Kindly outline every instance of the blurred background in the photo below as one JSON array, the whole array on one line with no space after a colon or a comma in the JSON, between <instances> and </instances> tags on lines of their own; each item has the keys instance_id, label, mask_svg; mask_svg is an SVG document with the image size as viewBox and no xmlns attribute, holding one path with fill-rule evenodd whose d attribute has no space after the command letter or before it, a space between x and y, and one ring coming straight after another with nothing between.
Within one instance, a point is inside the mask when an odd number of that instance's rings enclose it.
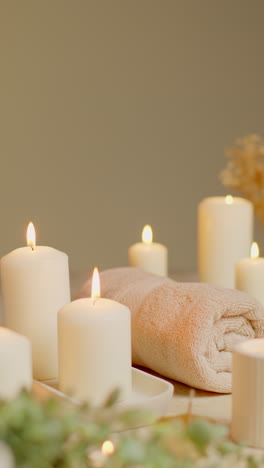
<instances>
[{"instance_id":1,"label":"blurred background","mask_svg":"<svg viewBox=\"0 0 264 468\"><path fill-rule=\"evenodd\" d=\"M149 223L153 227L154 239L167 245L169 250L170 271L193 271L196 267L196 215L198 202L206 196L227 194L219 179L219 172L226 166L225 149L239 137L251 133L264 134L264 67L263 56L264 34L264 2L257 0L121 0L46 0L40 3L33 0L2 0L0 6L1 85L0 89L1 227L0 255L4 255L15 248L25 245L26 226L31 219L35 224L39 244L52 246L69 254L71 270L88 269L97 264L100 269L127 264L127 247L140 239L143 225Z\"/></svg>"}]
</instances>

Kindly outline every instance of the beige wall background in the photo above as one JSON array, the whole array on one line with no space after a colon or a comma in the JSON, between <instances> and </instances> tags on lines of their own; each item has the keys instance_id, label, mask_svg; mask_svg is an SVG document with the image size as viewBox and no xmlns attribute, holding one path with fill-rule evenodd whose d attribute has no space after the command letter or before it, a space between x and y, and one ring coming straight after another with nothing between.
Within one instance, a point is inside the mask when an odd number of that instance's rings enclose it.
<instances>
[{"instance_id":1,"label":"beige wall background","mask_svg":"<svg viewBox=\"0 0 264 468\"><path fill-rule=\"evenodd\" d=\"M264 2L260 0L104 0L66 0L24 1L0 0L0 28L1 84L0 88L1 228L0 255L24 244L27 222L32 219L36 226L39 244L52 246L68 253L72 269L88 269L96 264L101 268L127 264L127 246L139 239L143 225L149 223L153 226L155 239L168 245L171 270L193 270L196 266L196 206L203 197L227 193L218 180L218 173L225 166L224 149L238 137L253 132L264 134Z\"/></svg>"}]
</instances>

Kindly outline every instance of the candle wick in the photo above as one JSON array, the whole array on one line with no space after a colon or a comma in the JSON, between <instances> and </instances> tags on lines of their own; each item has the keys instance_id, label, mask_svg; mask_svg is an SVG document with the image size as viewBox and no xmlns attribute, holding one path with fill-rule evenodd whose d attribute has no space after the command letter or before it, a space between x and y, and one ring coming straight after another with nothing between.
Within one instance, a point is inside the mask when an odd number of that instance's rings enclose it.
<instances>
[{"instance_id":1,"label":"candle wick","mask_svg":"<svg viewBox=\"0 0 264 468\"><path fill-rule=\"evenodd\" d=\"M32 244L31 247L32 251L36 250L35 249L35 248Z\"/></svg>"},{"instance_id":2,"label":"candle wick","mask_svg":"<svg viewBox=\"0 0 264 468\"><path fill-rule=\"evenodd\" d=\"M98 297L94 297L93 299L93 303L92 303L93 305L94 307L98 299Z\"/></svg>"}]
</instances>

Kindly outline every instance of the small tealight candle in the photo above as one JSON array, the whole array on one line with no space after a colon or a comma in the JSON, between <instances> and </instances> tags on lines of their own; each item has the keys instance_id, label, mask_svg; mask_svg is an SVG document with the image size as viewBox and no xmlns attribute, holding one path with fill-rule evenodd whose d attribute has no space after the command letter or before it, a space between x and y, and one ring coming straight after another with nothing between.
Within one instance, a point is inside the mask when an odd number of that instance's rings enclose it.
<instances>
[{"instance_id":1,"label":"small tealight candle","mask_svg":"<svg viewBox=\"0 0 264 468\"><path fill-rule=\"evenodd\" d=\"M18 334L13 331L3 327L0 327L0 400L8 400L16 397L22 389L30 390L32 383L32 367L31 348L29 340L24 336Z\"/></svg>"},{"instance_id":2,"label":"small tealight candle","mask_svg":"<svg viewBox=\"0 0 264 468\"><path fill-rule=\"evenodd\" d=\"M27 247L18 248L5 256L1 259L1 273L4 320L5 325L11 329L28 337L32 346L33 366L34 379L45 380L57 378L57 312L64 305L70 301L70 291L68 261L68 256L64 253L49 247L36 245L34 225L30 222L27 232Z\"/></svg>"},{"instance_id":3,"label":"small tealight candle","mask_svg":"<svg viewBox=\"0 0 264 468\"><path fill-rule=\"evenodd\" d=\"M231 437L237 442L260 448L264 448L264 394L263 390L264 384L264 339L257 338L245 341L236 345L233 351L232 380L232 410Z\"/></svg>"},{"instance_id":4,"label":"small tealight candle","mask_svg":"<svg viewBox=\"0 0 264 468\"><path fill-rule=\"evenodd\" d=\"M257 242L253 242L251 248L251 257L242 259L236 264L235 268L236 284L236 288L242 291L246 292L251 295L258 299L264 305L264 258L259 256L259 250Z\"/></svg>"},{"instance_id":5,"label":"small tealight candle","mask_svg":"<svg viewBox=\"0 0 264 468\"><path fill-rule=\"evenodd\" d=\"M131 392L131 323L130 310L125 306L112 300L100 298L100 284L98 271L96 268L93 275L92 290L92 297L75 300L61 309L58 315L59 385L61 391L74 397L80 401L89 403L95 406L102 404L110 393L115 389L120 389L120 399L127 399Z\"/></svg>"},{"instance_id":6,"label":"small tealight candle","mask_svg":"<svg viewBox=\"0 0 264 468\"><path fill-rule=\"evenodd\" d=\"M129 261L129 265L134 267L138 267L148 272L163 276L167 276L168 272L168 251L166 247L162 244L153 242L153 235L151 226L146 225L142 232L142 242L130 246L128 253Z\"/></svg>"},{"instance_id":7,"label":"small tealight candle","mask_svg":"<svg viewBox=\"0 0 264 468\"><path fill-rule=\"evenodd\" d=\"M105 440L107 441L104 441L101 447L101 450L98 449L91 453L90 452L89 458L95 468L101 468L104 466L106 459L114 453L115 449L114 444L109 440Z\"/></svg>"},{"instance_id":8,"label":"small tealight candle","mask_svg":"<svg viewBox=\"0 0 264 468\"><path fill-rule=\"evenodd\" d=\"M225 197L209 197L205 199L199 204L198 211L198 259L199 281L208 283L227 288L235 288L235 272L234 274L235 263L242 258L247 256L252 242L253 226L253 207L252 203L245 199L238 197L234 197L228 195Z\"/></svg>"}]
</instances>

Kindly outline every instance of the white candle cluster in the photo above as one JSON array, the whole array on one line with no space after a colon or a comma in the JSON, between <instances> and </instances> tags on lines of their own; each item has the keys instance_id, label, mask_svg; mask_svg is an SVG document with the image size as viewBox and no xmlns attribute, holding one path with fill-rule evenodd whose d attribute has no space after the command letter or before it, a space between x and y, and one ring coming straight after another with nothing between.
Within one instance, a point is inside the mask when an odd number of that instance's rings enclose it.
<instances>
[{"instance_id":1,"label":"white candle cluster","mask_svg":"<svg viewBox=\"0 0 264 468\"><path fill-rule=\"evenodd\" d=\"M33 363L33 377L39 380L47 380L59 378L60 389L81 401L89 402L95 405L101 404L110 392L118 388L122 399L127 399L131 391L131 320L129 308L114 301L100 297L100 281L97 268L94 272L93 285L91 297L70 302L70 290L68 256L64 253L49 247L36 245L34 226L30 222L27 234L27 246L15 250L1 259L1 275L5 325L11 329L0 329L0 373L6 377L0 380L0 398L14 395L23 387L29 388L31 383L31 348ZM253 252L251 258L247 258L253 235L253 208L250 202L241 198L229 196L207 198L200 203L198 211L198 248L200 281L231 288L236 287L253 295L264 303L264 260ZM168 250L164 245L153 242L153 234L150 225L145 225L142 234L142 241L131 246L128 252L129 264L143 269L154 274L164 276L168 275ZM9 355L7 366L4 356Z\"/></svg>"},{"instance_id":2,"label":"white candle cluster","mask_svg":"<svg viewBox=\"0 0 264 468\"><path fill-rule=\"evenodd\" d=\"M47 380L59 378L59 385L61 390L84 402L88 402L94 405L101 405L115 388L120 391L120 399L127 399L131 392L131 324L130 309L114 301L100 297L100 282L97 268L94 273L92 297L70 302L70 289L68 259L67 255L52 248L36 245L34 226L30 222L27 232L27 247L16 249L1 259L1 275L4 315L6 328L0 328L0 398L12 398L23 388L31 389L33 359L33 377L39 380Z\"/></svg>"},{"instance_id":3,"label":"white candle cluster","mask_svg":"<svg viewBox=\"0 0 264 468\"><path fill-rule=\"evenodd\" d=\"M229 195L225 197L210 197L203 200L198 207L198 261L199 277L200 281L228 288L235 288L245 292L255 297L264 305L264 258L259 257L259 252L258 245L253 240L253 204L247 200Z\"/></svg>"}]
</instances>

